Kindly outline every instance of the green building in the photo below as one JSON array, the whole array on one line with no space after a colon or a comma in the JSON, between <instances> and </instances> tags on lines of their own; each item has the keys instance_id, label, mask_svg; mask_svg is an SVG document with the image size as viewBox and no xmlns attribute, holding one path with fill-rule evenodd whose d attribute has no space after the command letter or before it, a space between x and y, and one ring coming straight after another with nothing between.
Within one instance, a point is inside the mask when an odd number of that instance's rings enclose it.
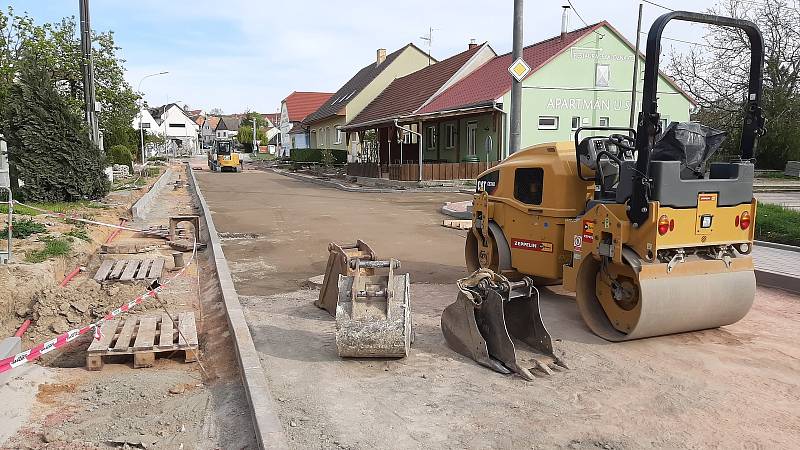
<instances>
[{"instance_id":1,"label":"green building","mask_svg":"<svg viewBox=\"0 0 800 450\"><path fill-rule=\"evenodd\" d=\"M605 126L628 127L630 122L635 51L632 45L607 22L601 22L523 48L523 58L532 70L523 81L521 148L545 142L573 140L575 129L582 126ZM507 155L507 137L509 133L510 94L512 78L508 70L513 61L509 53L491 60L442 92L414 115L403 119L401 123L422 123L424 159L432 162L495 161ZM666 76L662 75L659 84L659 109L665 122L689 120L690 109L694 107L693 100ZM644 61L641 56L637 98L633 105L636 115L640 106Z\"/></svg>"}]
</instances>

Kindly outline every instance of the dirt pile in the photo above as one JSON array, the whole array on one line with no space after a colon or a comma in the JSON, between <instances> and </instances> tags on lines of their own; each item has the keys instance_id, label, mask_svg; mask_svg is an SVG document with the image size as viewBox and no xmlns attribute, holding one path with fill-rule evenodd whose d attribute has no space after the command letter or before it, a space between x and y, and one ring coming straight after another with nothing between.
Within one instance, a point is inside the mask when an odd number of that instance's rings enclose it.
<instances>
[{"instance_id":1,"label":"dirt pile","mask_svg":"<svg viewBox=\"0 0 800 450\"><path fill-rule=\"evenodd\" d=\"M55 270L52 264L25 265L17 264L0 265L0 337L11 336L24 319L20 320L17 314L21 306L28 304L33 293L55 286Z\"/></svg>"},{"instance_id":2,"label":"dirt pile","mask_svg":"<svg viewBox=\"0 0 800 450\"><path fill-rule=\"evenodd\" d=\"M48 339L72 329L94 322L113 309L145 292L147 286L140 284L110 283L104 286L91 279L83 279L64 287L48 287L32 294L28 303L18 303L15 314L19 322L30 317L33 322L26 336L37 342ZM149 298L140 309L147 309L154 300Z\"/></svg>"}]
</instances>

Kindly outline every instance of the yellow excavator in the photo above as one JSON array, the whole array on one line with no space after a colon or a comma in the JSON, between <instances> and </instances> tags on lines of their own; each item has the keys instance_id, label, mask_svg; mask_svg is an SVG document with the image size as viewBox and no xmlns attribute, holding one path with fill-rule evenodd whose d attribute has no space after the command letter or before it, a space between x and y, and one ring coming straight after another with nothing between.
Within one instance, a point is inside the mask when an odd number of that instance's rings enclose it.
<instances>
[{"instance_id":1,"label":"yellow excavator","mask_svg":"<svg viewBox=\"0 0 800 450\"><path fill-rule=\"evenodd\" d=\"M495 370L531 378L529 368L541 367L539 361L527 366L514 352L524 344L547 356L545 365L565 367L553 351L551 340L539 314L538 295L530 287L561 283L566 290L574 291L581 316L594 334L614 342L712 328L734 323L745 316L754 301L756 287L752 256L756 202L753 197L754 154L758 137L764 133L764 120L760 105L762 93L763 42L759 29L750 21L704 14L676 11L659 17L648 34L642 104L636 129L593 127L577 129L573 142L544 143L514 154L479 176L473 204L472 228L467 236L465 248L467 267L474 275L459 282L460 296L442 315L442 331L451 348ZM708 162L722 134L696 123L673 123L663 131L656 101L661 34L671 19L738 28L751 40L751 62L739 156L730 162Z\"/></svg>"},{"instance_id":2,"label":"yellow excavator","mask_svg":"<svg viewBox=\"0 0 800 450\"><path fill-rule=\"evenodd\" d=\"M216 139L208 154L208 166L210 170L217 172L227 171L242 172L242 163L239 154L236 150L236 142L230 139Z\"/></svg>"}]
</instances>

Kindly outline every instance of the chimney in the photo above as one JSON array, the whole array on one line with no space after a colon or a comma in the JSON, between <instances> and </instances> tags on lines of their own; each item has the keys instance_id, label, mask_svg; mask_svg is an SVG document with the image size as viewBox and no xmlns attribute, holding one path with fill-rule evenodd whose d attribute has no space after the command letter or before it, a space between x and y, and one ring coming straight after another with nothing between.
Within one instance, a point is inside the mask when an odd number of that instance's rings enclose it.
<instances>
[{"instance_id":1,"label":"chimney","mask_svg":"<svg viewBox=\"0 0 800 450\"><path fill-rule=\"evenodd\" d=\"M563 8L563 10L562 14L561 31L561 35L562 37L567 33L569 32L569 17L568 12L571 6L565 5L561 7Z\"/></svg>"},{"instance_id":2,"label":"chimney","mask_svg":"<svg viewBox=\"0 0 800 450\"><path fill-rule=\"evenodd\" d=\"M470 50L476 47L477 47L478 44L477 44L475 39L470 39L470 41L468 45L468 49Z\"/></svg>"},{"instance_id":3,"label":"chimney","mask_svg":"<svg viewBox=\"0 0 800 450\"><path fill-rule=\"evenodd\" d=\"M377 61L376 65L380 65L381 64L385 61L386 57L386 50L387 49L381 48L377 50Z\"/></svg>"}]
</instances>

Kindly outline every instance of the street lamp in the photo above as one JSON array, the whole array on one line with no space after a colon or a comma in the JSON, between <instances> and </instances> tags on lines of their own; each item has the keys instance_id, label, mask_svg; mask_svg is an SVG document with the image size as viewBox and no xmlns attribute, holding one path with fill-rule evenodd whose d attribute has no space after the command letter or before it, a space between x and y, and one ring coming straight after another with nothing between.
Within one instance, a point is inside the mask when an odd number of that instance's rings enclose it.
<instances>
[{"instance_id":1,"label":"street lamp","mask_svg":"<svg viewBox=\"0 0 800 450\"><path fill-rule=\"evenodd\" d=\"M143 102L139 112L139 121L141 149L142 163L144 165L146 161L144 139L143 128L142 124L143 118L142 110L144 106L144 102ZM151 77L168 74L168 71L162 71L164 72L155 73L144 76L139 82L137 88L137 92L143 99L143 95L141 91L141 85L144 80Z\"/></svg>"}]
</instances>

